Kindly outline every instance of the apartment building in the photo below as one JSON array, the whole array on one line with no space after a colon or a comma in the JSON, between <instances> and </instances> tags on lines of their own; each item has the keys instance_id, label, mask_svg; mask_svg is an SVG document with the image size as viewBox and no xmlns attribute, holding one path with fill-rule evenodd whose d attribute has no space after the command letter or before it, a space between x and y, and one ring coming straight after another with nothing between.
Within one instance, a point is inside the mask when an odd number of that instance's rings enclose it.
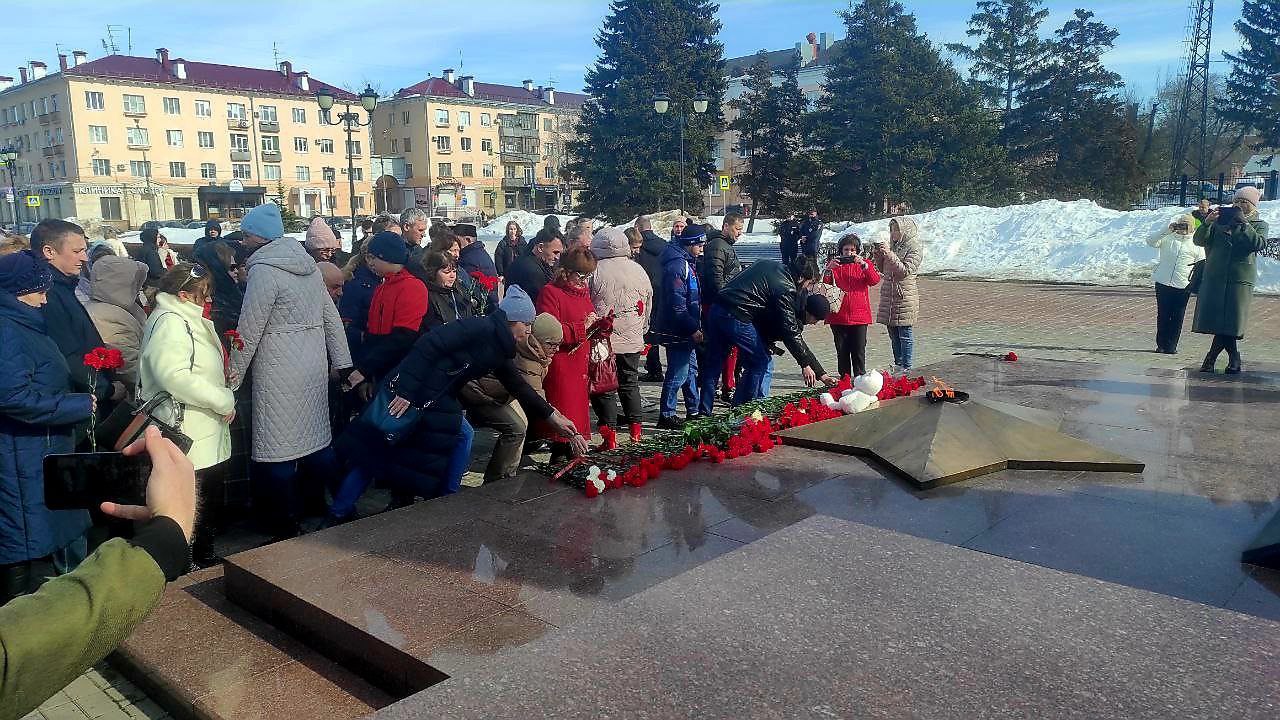
<instances>
[{"instance_id":1,"label":"apartment building","mask_svg":"<svg viewBox=\"0 0 1280 720\"><path fill-rule=\"evenodd\" d=\"M59 56L59 71L48 74L46 64L33 60L19 70L19 78L0 76L0 146L18 150L13 179L19 220L59 217L97 218L121 228L134 228L151 219L237 219L247 209L282 194L286 204L299 214L350 214L345 131L325 122L314 95L325 87L341 102L359 100L349 93L313 79L284 60L276 70L187 61L162 48L152 57L109 55L91 61L83 50ZM356 163L356 212L372 207L365 139L357 135L350 148ZM0 217L12 221L11 204L4 202ZM9 172L0 169L0 185L10 186ZM330 194L329 172L337 178L335 193ZM27 197L38 197L39 206L28 206Z\"/></svg>"},{"instance_id":2,"label":"apartment building","mask_svg":"<svg viewBox=\"0 0 1280 720\"><path fill-rule=\"evenodd\" d=\"M432 77L397 92L392 98L382 101L373 115L372 140L375 155L403 159L405 180L401 182L389 174L379 178L378 203L386 197L392 212L411 206L428 209L434 214L454 216L484 215L490 218L512 209L568 208L576 204L576 189L563 177L567 143L574 135L586 96L534 85L530 79L517 86L477 82L473 76L458 76L453 69L445 69L440 77Z\"/></svg>"},{"instance_id":3,"label":"apartment building","mask_svg":"<svg viewBox=\"0 0 1280 720\"><path fill-rule=\"evenodd\" d=\"M737 133L727 128L738 116L739 112L734 103L746 93L745 85L750 69L757 60L757 55L753 54L725 60L724 72L727 81L724 103L725 129L717 136L716 163L718 171L730 175L732 180L730 190L722 194L717 185L707 190L713 207L750 202L750 197L741 194L736 178L746 164L747 157L737 151ZM832 50L840 41L833 41L833 35L809 32L803 42L797 42L793 48L766 52L766 60L774 73L775 80L781 80L780 70L792 62L797 62L799 66L797 81L811 108L815 105L823 93L827 69Z\"/></svg>"}]
</instances>

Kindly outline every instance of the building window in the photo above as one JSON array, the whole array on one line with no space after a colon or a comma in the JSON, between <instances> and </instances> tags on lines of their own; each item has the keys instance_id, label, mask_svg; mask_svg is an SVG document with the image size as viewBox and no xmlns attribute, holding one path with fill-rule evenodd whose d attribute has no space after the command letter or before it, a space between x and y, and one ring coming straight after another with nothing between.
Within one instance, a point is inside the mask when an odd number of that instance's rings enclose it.
<instances>
[{"instance_id":1,"label":"building window","mask_svg":"<svg viewBox=\"0 0 1280 720\"><path fill-rule=\"evenodd\" d=\"M359 156L362 154L361 149L361 141L357 140L347 140L347 154L350 156Z\"/></svg>"},{"instance_id":2,"label":"building window","mask_svg":"<svg viewBox=\"0 0 1280 720\"><path fill-rule=\"evenodd\" d=\"M310 181L310 168L307 166L296 166L295 169L296 180L306 182Z\"/></svg>"},{"instance_id":3,"label":"building window","mask_svg":"<svg viewBox=\"0 0 1280 720\"><path fill-rule=\"evenodd\" d=\"M201 148L214 148L214 133L211 131L198 131L198 146Z\"/></svg>"},{"instance_id":4,"label":"building window","mask_svg":"<svg viewBox=\"0 0 1280 720\"><path fill-rule=\"evenodd\" d=\"M460 139L460 149L463 151L470 151L472 148L472 142L471 138L464 137Z\"/></svg>"},{"instance_id":5,"label":"building window","mask_svg":"<svg viewBox=\"0 0 1280 720\"><path fill-rule=\"evenodd\" d=\"M85 91L85 99L86 109L93 110L104 110L104 96L102 92L94 91Z\"/></svg>"},{"instance_id":6,"label":"building window","mask_svg":"<svg viewBox=\"0 0 1280 720\"><path fill-rule=\"evenodd\" d=\"M471 115L470 111L458 111L458 124L463 127L467 127L471 125Z\"/></svg>"},{"instance_id":7,"label":"building window","mask_svg":"<svg viewBox=\"0 0 1280 720\"><path fill-rule=\"evenodd\" d=\"M100 197L100 211L101 217L105 220L122 220L120 197Z\"/></svg>"},{"instance_id":8,"label":"building window","mask_svg":"<svg viewBox=\"0 0 1280 720\"><path fill-rule=\"evenodd\" d=\"M352 177L355 181L363 181L363 168L357 167L352 169L351 173Z\"/></svg>"},{"instance_id":9,"label":"building window","mask_svg":"<svg viewBox=\"0 0 1280 720\"><path fill-rule=\"evenodd\" d=\"M434 138L437 151L442 152L451 152L451 137L442 135Z\"/></svg>"},{"instance_id":10,"label":"building window","mask_svg":"<svg viewBox=\"0 0 1280 720\"><path fill-rule=\"evenodd\" d=\"M292 108L292 119L295 124L306 124L306 112L305 108Z\"/></svg>"},{"instance_id":11,"label":"building window","mask_svg":"<svg viewBox=\"0 0 1280 720\"><path fill-rule=\"evenodd\" d=\"M175 219L193 219L192 204L192 199L188 197L173 198L174 212Z\"/></svg>"},{"instance_id":12,"label":"building window","mask_svg":"<svg viewBox=\"0 0 1280 720\"><path fill-rule=\"evenodd\" d=\"M232 168L232 177L236 179L250 179L251 175L251 166L246 163L233 163Z\"/></svg>"},{"instance_id":13,"label":"building window","mask_svg":"<svg viewBox=\"0 0 1280 720\"><path fill-rule=\"evenodd\" d=\"M178 148L183 147L183 135L181 130L166 130L166 137L168 146Z\"/></svg>"},{"instance_id":14,"label":"building window","mask_svg":"<svg viewBox=\"0 0 1280 720\"><path fill-rule=\"evenodd\" d=\"M403 139L403 148L405 153L408 153L412 152L411 143L411 138L407 137Z\"/></svg>"},{"instance_id":15,"label":"building window","mask_svg":"<svg viewBox=\"0 0 1280 720\"><path fill-rule=\"evenodd\" d=\"M495 177L495 166L492 164L484 164L482 167L482 173L483 177L490 178Z\"/></svg>"},{"instance_id":16,"label":"building window","mask_svg":"<svg viewBox=\"0 0 1280 720\"><path fill-rule=\"evenodd\" d=\"M169 173L172 178L186 178L186 166L185 162L179 162L171 161L169 164Z\"/></svg>"},{"instance_id":17,"label":"building window","mask_svg":"<svg viewBox=\"0 0 1280 720\"><path fill-rule=\"evenodd\" d=\"M294 139L294 151L298 153L308 153L308 138L296 137Z\"/></svg>"},{"instance_id":18,"label":"building window","mask_svg":"<svg viewBox=\"0 0 1280 720\"><path fill-rule=\"evenodd\" d=\"M265 164L263 167L263 176L264 180L281 180L281 165Z\"/></svg>"},{"instance_id":19,"label":"building window","mask_svg":"<svg viewBox=\"0 0 1280 720\"><path fill-rule=\"evenodd\" d=\"M227 103L227 118L242 121L246 119L246 105L239 103Z\"/></svg>"},{"instance_id":20,"label":"building window","mask_svg":"<svg viewBox=\"0 0 1280 720\"><path fill-rule=\"evenodd\" d=\"M435 124L438 126L447 126L449 123L449 111L446 109L437 109L435 115Z\"/></svg>"},{"instance_id":21,"label":"building window","mask_svg":"<svg viewBox=\"0 0 1280 720\"><path fill-rule=\"evenodd\" d=\"M201 178L204 179L211 180L216 179L217 174L216 169L216 164L212 163L201 163L200 166Z\"/></svg>"},{"instance_id":22,"label":"building window","mask_svg":"<svg viewBox=\"0 0 1280 720\"><path fill-rule=\"evenodd\" d=\"M402 111L402 124L407 126L410 122L410 113L407 111Z\"/></svg>"},{"instance_id":23,"label":"building window","mask_svg":"<svg viewBox=\"0 0 1280 720\"><path fill-rule=\"evenodd\" d=\"M480 113L480 125L483 127L488 127L492 125L492 118L490 113Z\"/></svg>"},{"instance_id":24,"label":"building window","mask_svg":"<svg viewBox=\"0 0 1280 720\"><path fill-rule=\"evenodd\" d=\"M149 140L149 134L147 128L133 127L127 127L127 142L129 146L140 147L147 147L150 145Z\"/></svg>"},{"instance_id":25,"label":"building window","mask_svg":"<svg viewBox=\"0 0 1280 720\"><path fill-rule=\"evenodd\" d=\"M323 154L334 154L334 143L332 139L317 139L316 144L319 152Z\"/></svg>"},{"instance_id":26,"label":"building window","mask_svg":"<svg viewBox=\"0 0 1280 720\"><path fill-rule=\"evenodd\" d=\"M399 138L391 138L391 151L393 154L399 152Z\"/></svg>"},{"instance_id":27,"label":"building window","mask_svg":"<svg viewBox=\"0 0 1280 720\"><path fill-rule=\"evenodd\" d=\"M491 139L481 139L481 151L486 152L493 152L493 143Z\"/></svg>"},{"instance_id":28,"label":"building window","mask_svg":"<svg viewBox=\"0 0 1280 720\"><path fill-rule=\"evenodd\" d=\"M485 190L483 193L483 199L485 206L491 208L495 206L496 198L496 192L491 190Z\"/></svg>"},{"instance_id":29,"label":"building window","mask_svg":"<svg viewBox=\"0 0 1280 720\"><path fill-rule=\"evenodd\" d=\"M515 193L509 192L504 193L504 200L506 208L513 208L516 204L516 200Z\"/></svg>"},{"instance_id":30,"label":"building window","mask_svg":"<svg viewBox=\"0 0 1280 720\"><path fill-rule=\"evenodd\" d=\"M365 209L365 196L355 196L355 208L357 211L361 211Z\"/></svg>"},{"instance_id":31,"label":"building window","mask_svg":"<svg viewBox=\"0 0 1280 720\"><path fill-rule=\"evenodd\" d=\"M395 122L395 112L388 112L388 126L394 126Z\"/></svg>"},{"instance_id":32,"label":"building window","mask_svg":"<svg viewBox=\"0 0 1280 720\"><path fill-rule=\"evenodd\" d=\"M503 165L504 173L504 178L513 179L517 177L516 172L516 166L510 165Z\"/></svg>"},{"instance_id":33,"label":"building window","mask_svg":"<svg viewBox=\"0 0 1280 720\"><path fill-rule=\"evenodd\" d=\"M466 178L473 177L473 164L469 163L463 163L461 166L462 177Z\"/></svg>"},{"instance_id":34,"label":"building window","mask_svg":"<svg viewBox=\"0 0 1280 720\"><path fill-rule=\"evenodd\" d=\"M204 100L195 100L194 103L195 115L198 117L211 117L211 105L210 101Z\"/></svg>"},{"instance_id":35,"label":"building window","mask_svg":"<svg viewBox=\"0 0 1280 720\"><path fill-rule=\"evenodd\" d=\"M413 168L412 163L406 163L406 177L414 177Z\"/></svg>"},{"instance_id":36,"label":"building window","mask_svg":"<svg viewBox=\"0 0 1280 720\"><path fill-rule=\"evenodd\" d=\"M263 135L261 138L261 148L263 152L280 152L279 136L271 135Z\"/></svg>"},{"instance_id":37,"label":"building window","mask_svg":"<svg viewBox=\"0 0 1280 720\"><path fill-rule=\"evenodd\" d=\"M327 125L333 124L331 117L331 110L319 109L318 112L320 124Z\"/></svg>"},{"instance_id":38,"label":"building window","mask_svg":"<svg viewBox=\"0 0 1280 720\"><path fill-rule=\"evenodd\" d=\"M555 171L553 167L549 165L544 167L544 179L555 179Z\"/></svg>"},{"instance_id":39,"label":"building window","mask_svg":"<svg viewBox=\"0 0 1280 720\"><path fill-rule=\"evenodd\" d=\"M111 165L109 160L105 159L95 159L92 160L92 171L95 176L111 176Z\"/></svg>"},{"instance_id":40,"label":"building window","mask_svg":"<svg viewBox=\"0 0 1280 720\"><path fill-rule=\"evenodd\" d=\"M98 144L104 144L108 142L108 132L106 126L89 125L89 138L91 143Z\"/></svg>"},{"instance_id":41,"label":"building window","mask_svg":"<svg viewBox=\"0 0 1280 720\"><path fill-rule=\"evenodd\" d=\"M151 177L150 161L142 161L130 160L130 174L134 177Z\"/></svg>"},{"instance_id":42,"label":"building window","mask_svg":"<svg viewBox=\"0 0 1280 720\"><path fill-rule=\"evenodd\" d=\"M259 120L263 122L278 122L277 108L274 106L263 105L258 107Z\"/></svg>"},{"instance_id":43,"label":"building window","mask_svg":"<svg viewBox=\"0 0 1280 720\"><path fill-rule=\"evenodd\" d=\"M242 134L234 133L230 135L230 146L232 151L247 152L249 151L249 138L247 134Z\"/></svg>"},{"instance_id":44,"label":"building window","mask_svg":"<svg viewBox=\"0 0 1280 720\"><path fill-rule=\"evenodd\" d=\"M125 113L141 114L145 114L145 99L142 95L123 94L123 105Z\"/></svg>"},{"instance_id":45,"label":"building window","mask_svg":"<svg viewBox=\"0 0 1280 720\"><path fill-rule=\"evenodd\" d=\"M180 99L175 97L164 97L162 101L164 113L170 115L180 115Z\"/></svg>"},{"instance_id":46,"label":"building window","mask_svg":"<svg viewBox=\"0 0 1280 720\"><path fill-rule=\"evenodd\" d=\"M543 131L550 132L553 128L552 123L552 119L548 117L543 119Z\"/></svg>"}]
</instances>

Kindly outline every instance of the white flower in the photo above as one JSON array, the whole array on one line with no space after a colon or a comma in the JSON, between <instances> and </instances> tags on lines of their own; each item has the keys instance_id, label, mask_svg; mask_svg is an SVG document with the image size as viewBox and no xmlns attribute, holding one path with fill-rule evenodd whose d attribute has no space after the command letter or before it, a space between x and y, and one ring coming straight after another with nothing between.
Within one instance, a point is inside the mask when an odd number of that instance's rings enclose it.
<instances>
[{"instance_id":1,"label":"white flower","mask_svg":"<svg viewBox=\"0 0 1280 720\"><path fill-rule=\"evenodd\" d=\"M758 409L752 413L750 417L754 420L758 422L763 421L764 417L762 413Z\"/></svg>"},{"instance_id":2,"label":"white flower","mask_svg":"<svg viewBox=\"0 0 1280 720\"><path fill-rule=\"evenodd\" d=\"M602 493L606 490L606 486L604 482L598 477L593 477L589 480L598 493Z\"/></svg>"}]
</instances>

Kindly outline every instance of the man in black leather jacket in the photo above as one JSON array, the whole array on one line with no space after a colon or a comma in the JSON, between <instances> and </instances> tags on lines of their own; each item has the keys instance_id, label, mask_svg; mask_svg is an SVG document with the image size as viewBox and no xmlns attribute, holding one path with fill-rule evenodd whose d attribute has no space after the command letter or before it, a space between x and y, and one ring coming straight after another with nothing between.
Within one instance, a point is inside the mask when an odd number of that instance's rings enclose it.
<instances>
[{"instance_id":1,"label":"man in black leather jacket","mask_svg":"<svg viewBox=\"0 0 1280 720\"><path fill-rule=\"evenodd\" d=\"M654 291L652 317L657 317L660 310L660 290L662 275L662 263L661 258L668 242L653 232L650 217L641 215L636 219L635 228L642 233L643 243L637 260L644 269L649 278ZM645 362L645 374L640 380L661 382L664 378L663 369L659 354L659 347L652 335L647 335L645 340L650 346Z\"/></svg>"},{"instance_id":2,"label":"man in black leather jacket","mask_svg":"<svg viewBox=\"0 0 1280 720\"><path fill-rule=\"evenodd\" d=\"M759 260L727 283L711 310L706 323L707 361L700 379L700 412L709 415L722 364L733 346L738 348L742 374L734 393L732 404L736 406L768 394L771 377L770 344L781 341L796 359L806 384L811 387L820 379L829 385L837 381L827 374L802 337L803 325L823 321L831 309L824 296L807 294L806 290L818 279L820 270L812 259L800 256L788 268L778 261Z\"/></svg>"}]
</instances>

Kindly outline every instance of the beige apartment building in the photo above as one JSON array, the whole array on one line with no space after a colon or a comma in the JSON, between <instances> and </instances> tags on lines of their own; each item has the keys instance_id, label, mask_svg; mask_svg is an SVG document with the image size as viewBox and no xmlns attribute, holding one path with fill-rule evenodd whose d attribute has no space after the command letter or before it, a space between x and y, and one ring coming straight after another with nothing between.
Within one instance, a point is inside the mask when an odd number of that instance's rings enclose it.
<instances>
[{"instance_id":1,"label":"beige apartment building","mask_svg":"<svg viewBox=\"0 0 1280 720\"><path fill-rule=\"evenodd\" d=\"M295 71L287 60L276 71L173 59L163 47L152 57L110 55L91 61L83 51L60 56L57 73L34 59L20 69L18 78L0 76L0 146L18 150L12 173L19 221L53 217L97 218L121 228L136 228L148 220L191 219L237 219L247 209L283 193L285 204L301 215L350 215L345 130L324 122L314 94L325 87L342 102L359 98ZM353 139L357 214L373 207L363 129ZM0 220L13 221L13 205L0 197ZM11 188L8 168L0 167L0 187ZM334 193L330 194L329 172L334 176Z\"/></svg>"},{"instance_id":2,"label":"beige apartment building","mask_svg":"<svg viewBox=\"0 0 1280 720\"><path fill-rule=\"evenodd\" d=\"M477 82L473 76L459 76L450 68L439 77L432 77L397 92L392 98L381 101L373 115L372 140L375 155L404 159L406 181L402 184L389 175L378 179L379 206L385 194L390 210L397 211L407 207L421 207L435 214L456 217L480 215L490 218L512 209L570 208L576 203L576 190L563 176L568 141L573 137L586 96L534 85L527 79L520 87Z\"/></svg>"}]
</instances>

